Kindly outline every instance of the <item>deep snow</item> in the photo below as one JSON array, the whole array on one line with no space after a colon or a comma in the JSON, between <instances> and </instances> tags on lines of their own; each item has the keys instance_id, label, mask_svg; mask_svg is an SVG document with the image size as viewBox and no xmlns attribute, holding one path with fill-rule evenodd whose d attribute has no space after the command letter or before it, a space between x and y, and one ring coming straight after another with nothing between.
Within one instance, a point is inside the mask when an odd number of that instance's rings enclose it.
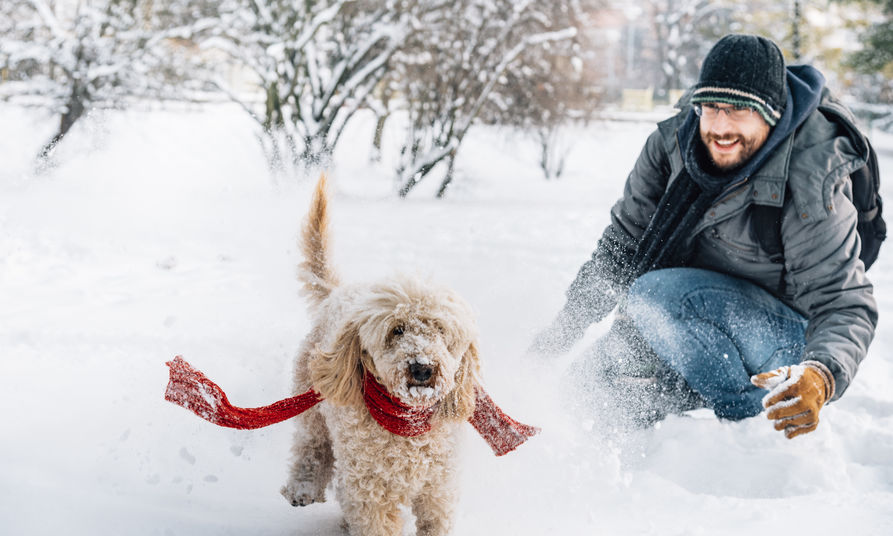
<instances>
[{"instance_id":1,"label":"deep snow","mask_svg":"<svg viewBox=\"0 0 893 536\"><path fill-rule=\"evenodd\" d=\"M297 232L313 182L269 178L248 120L230 104L91 114L59 148L58 166L39 177L31 172L32 157L52 132L55 119L38 112L0 104L0 405L7 414L0 437L0 524L3 534L339 535L340 513L334 501L295 510L278 494L288 463L291 423L251 432L220 429L163 400L168 360L179 353L219 383L238 406L264 405L289 395L292 357L309 323L295 276ZM520 359L525 348L562 304L563 291L593 248L627 173L652 125L647 122L599 122L577 133L563 180L547 182L538 175L536 147L516 133L491 129L474 130L461 150L457 181L447 200L432 200L437 183L425 184L407 200L396 200L390 165L367 162L373 124L360 116L339 148L332 168L335 259L345 279L371 279L394 270L423 273L460 291L477 311L488 392L512 417L543 427L543 433L507 457L496 458L469 426L464 439L462 496L455 534L597 534L616 535L893 534L893 336L887 311L893 310L893 246L887 246L871 273L882 312L878 334L861 371L842 400L825 409L817 432L789 441L761 417L738 423L719 422L703 409L610 444L601 437L593 416L571 414L559 403L559 378L574 354L543 364ZM893 138L876 135L886 188L893 178Z\"/></svg>"}]
</instances>

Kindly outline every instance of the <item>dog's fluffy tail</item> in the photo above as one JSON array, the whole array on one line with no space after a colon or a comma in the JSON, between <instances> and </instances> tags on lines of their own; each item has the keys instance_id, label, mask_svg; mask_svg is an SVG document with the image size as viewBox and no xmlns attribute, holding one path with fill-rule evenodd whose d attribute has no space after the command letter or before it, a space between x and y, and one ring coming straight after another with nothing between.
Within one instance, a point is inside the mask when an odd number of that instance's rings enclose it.
<instances>
[{"instance_id":1,"label":"dog's fluffy tail","mask_svg":"<svg viewBox=\"0 0 893 536\"><path fill-rule=\"evenodd\" d=\"M303 227L301 247L305 261L299 265L299 279L303 282L304 293L310 298L314 305L321 303L338 284L338 278L331 266L329 258L329 241L328 190L327 177L324 172L318 180L308 214Z\"/></svg>"}]
</instances>

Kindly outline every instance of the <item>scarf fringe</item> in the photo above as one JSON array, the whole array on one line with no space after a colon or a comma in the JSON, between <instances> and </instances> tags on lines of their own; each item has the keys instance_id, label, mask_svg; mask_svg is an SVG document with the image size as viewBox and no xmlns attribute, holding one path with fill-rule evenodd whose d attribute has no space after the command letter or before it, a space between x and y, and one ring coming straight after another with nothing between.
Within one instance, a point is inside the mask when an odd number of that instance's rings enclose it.
<instances>
[{"instance_id":1,"label":"scarf fringe","mask_svg":"<svg viewBox=\"0 0 893 536\"><path fill-rule=\"evenodd\" d=\"M706 210L699 187L690 177L687 171L683 169L676 181L670 185L658 203L658 207L642 236L630 264L630 271L626 275L626 286L642 275L659 267L671 251L670 242L676 245L688 234ZM672 254L679 253L672 250Z\"/></svg>"},{"instance_id":2,"label":"scarf fringe","mask_svg":"<svg viewBox=\"0 0 893 536\"><path fill-rule=\"evenodd\" d=\"M481 387L476 386L476 401L474 413L469 421L490 446L496 456L502 456L512 451L535 435L540 432L539 428L524 424L516 421L504 413Z\"/></svg>"}]
</instances>

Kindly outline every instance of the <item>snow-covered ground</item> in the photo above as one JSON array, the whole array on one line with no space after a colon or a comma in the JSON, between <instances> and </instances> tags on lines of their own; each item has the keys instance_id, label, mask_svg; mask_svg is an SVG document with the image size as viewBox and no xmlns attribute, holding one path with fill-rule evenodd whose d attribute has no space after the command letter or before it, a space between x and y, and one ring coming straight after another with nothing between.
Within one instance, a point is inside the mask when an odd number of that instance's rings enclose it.
<instances>
[{"instance_id":1,"label":"snow-covered ground","mask_svg":"<svg viewBox=\"0 0 893 536\"><path fill-rule=\"evenodd\" d=\"M58 167L36 178L31 172L32 157L52 132L55 118L2 104L0 130L0 405L7 416L0 428L0 533L12 535L218 535L339 535L340 512L334 501L295 510L278 494L288 463L291 423L249 432L218 428L163 400L168 360L179 353L223 386L238 406L264 405L289 395L292 357L309 324L295 278L297 232L313 183L270 179L247 119L229 105L93 114L59 148ZM893 246L887 246L872 272L882 313L876 340L857 378L841 401L824 409L818 431L789 442L762 417L735 423L719 422L704 410L671 419L616 444L603 440L592 416L570 414L560 403L560 378L573 355L544 364L520 359L535 332L547 324L562 303L564 289L593 248L628 171L652 125L646 122L602 122L578 133L563 180L546 183L536 168L536 147L513 132L479 129L463 145L455 188L442 202L431 198L437 184L424 184L407 200L396 199L389 165L367 163L373 124L360 117L341 145L333 165L335 258L345 279L371 279L394 270L418 272L458 289L477 310L488 391L511 416L543 428L543 433L508 456L496 459L469 426L464 441L462 496L455 533L539 535L893 534L893 315ZM876 136L886 188L893 181L893 139Z\"/></svg>"}]
</instances>

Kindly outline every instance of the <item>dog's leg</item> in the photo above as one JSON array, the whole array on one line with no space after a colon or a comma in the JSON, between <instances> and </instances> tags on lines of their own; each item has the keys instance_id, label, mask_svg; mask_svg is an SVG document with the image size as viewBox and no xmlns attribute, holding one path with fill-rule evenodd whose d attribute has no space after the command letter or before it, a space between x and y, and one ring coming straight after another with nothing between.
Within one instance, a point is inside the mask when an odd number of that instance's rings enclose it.
<instances>
[{"instance_id":1,"label":"dog's leg","mask_svg":"<svg viewBox=\"0 0 893 536\"><path fill-rule=\"evenodd\" d=\"M428 482L412 503L412 509L416 518L417 536L443 536L448 534L452 528L454 509L458 499L458 490L447 474L445 467L441 477Z\"/></svg>"},{"instance_id":2,"label":"dog's leg","mask_svg":"<svg viewBox=\"0 0 893 536\"><path fill-rule=\"evenodd\" d=\"M401 536L403 532L403 521L401 513L395 504L373 504L368 502L364 504L348 506L341 504L349 534L353 536Z\"/></svg>"},{"instance_id":3,"label":"dog's leg","mask_svg":"<svg viewBox=\"0 0 893 536\"><path fill-rule=\"evenodd\" d=\"M303 427L296 432L294 445L292 450L294 458L287 483L281 490L281 494L294 506L304 506L317 502L325 502L325 490L332 478L334 459L329 433L324 418L317 407L301 416Z\"/></svg>"},{"instance_id":4,"label":"dog's leg","mask_svg":"<svg viewBox=\"0 0 893 536\"><path fill-rule=\"evenodd\" d=\"M400 511L401 498L389 492L386 480L374 475L356 473L351 475L340 475L337 490L337 497L343 513L345 523L351 536L401 536L403 532L403 517Z\"/></svg>"}]
</instances>

